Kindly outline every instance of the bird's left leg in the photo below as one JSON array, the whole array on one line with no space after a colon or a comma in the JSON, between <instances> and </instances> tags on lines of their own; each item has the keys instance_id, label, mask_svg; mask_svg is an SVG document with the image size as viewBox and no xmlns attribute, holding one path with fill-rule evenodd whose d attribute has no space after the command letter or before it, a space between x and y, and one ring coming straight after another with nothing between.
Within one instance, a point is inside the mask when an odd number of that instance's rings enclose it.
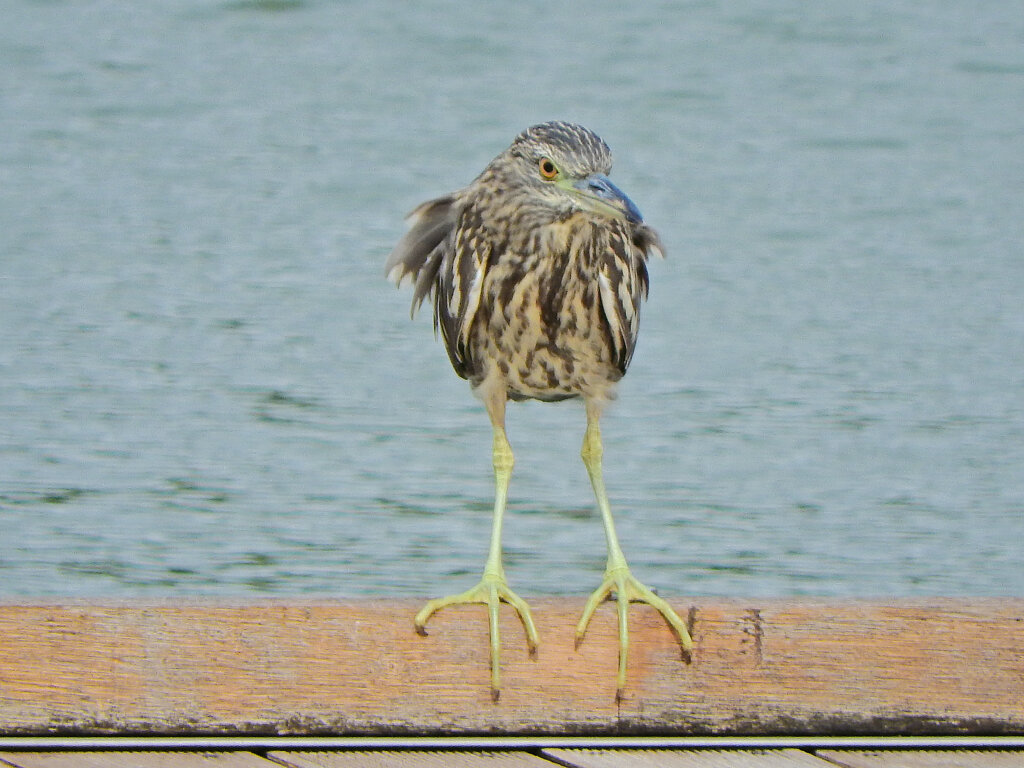
<instances>
[{"instance_id":1,"label":"bird's left leg","mask_svg":"<svg viewBox=\"0 0 1024 768\"><path fill-rule=\"evenodd\" d=\"M619 638L619 653L616 697L621 700L625 688L628 645L628 602L633 601L646 602L660 612L675 633L683 650L689 652L693 645L685 624L670 606L632 575L618 541L603 479L602 463L603 449L599 429L600 404L587 399L587 425L581 455L588 472L602 517L607 541L608 559L602 584L588 599L575 633L575 644L577 649L582 642L588 625L598 605L614 591L617 598Z\"/></svg>"},{"instance_id":2,"label":"bird's left leg","mask_svg":"<svg viewBox=\"0 0 1024 768\"><path fill-rule=\"evenodd\" d=\"M511 604L524 626L529 654L535 656L538 643L538 634L529 608L525 601L509 588L503 571L501 543L502 524L514 459L504 428L505 394L502 389L499 400L496 396L486 400L494 431L492 453L496 487L492 529L489 551L481 581L474 587L462 593L429 601L414 619L415 629L421 634L426 635L425 626L431 615L442 608L460 604L485 604L488 608L490 648L491 690L493 699L498 700L500 692L500 661L499 606L502 601Z\"/></svg>"}]
</instances>

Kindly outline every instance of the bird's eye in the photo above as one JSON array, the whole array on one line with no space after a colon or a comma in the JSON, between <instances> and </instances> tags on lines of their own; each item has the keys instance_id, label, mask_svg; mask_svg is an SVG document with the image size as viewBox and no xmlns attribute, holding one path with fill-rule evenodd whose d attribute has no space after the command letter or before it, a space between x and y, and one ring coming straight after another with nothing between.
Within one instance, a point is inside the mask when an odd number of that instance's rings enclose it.
<instances>
[{"instance_id":1,"label":"bird's eye","mask_svg":"<svg viewBox=\"0 0 1024 768\"><path fill-rule=\"evenodd\" d=\"M544 158L540 160L538 165L540 174L544 179L549 180L554 179L558 174L558 170L554 163L548 158Z\"/></svg>"}]
</instances>

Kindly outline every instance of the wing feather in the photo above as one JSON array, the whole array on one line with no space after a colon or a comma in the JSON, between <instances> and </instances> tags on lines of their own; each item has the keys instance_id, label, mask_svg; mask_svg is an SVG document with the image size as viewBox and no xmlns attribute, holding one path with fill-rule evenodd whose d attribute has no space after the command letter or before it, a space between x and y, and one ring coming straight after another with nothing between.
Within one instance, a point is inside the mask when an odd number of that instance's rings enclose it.
<instances>
[{"instance_id":1,"label":"wing feather","mask_svg":"<svg viewBox=\"0 0 1024 768\"><path fill-rule=\"evenodd\" d=\"M620 229L613 230L609 239L609 245L600 263L599 280L601 306L609 327L616 366L624 375L634 353L639 331L639 318L641 301L647 297L649 282L646 261L650 253L663 254L657 234L646 225L641 225L631 232Z\"/></svg>"},{"instance_id":2,"label":"wing feather","mask_svg":"<svg viewBox=\"0 0 1024 768\"><path fill-rule=\"evenodd\" d=\"M474 366L469 343L471 330L480 302L482 289L489 261L491 248L487 239L480 236L480 229L471 209L466 209L461 215L451 249L447 251L439 275L439 292L435 299L435 328L440 328L451 363L458 374L465 379Z\"/></svg>"},{"instance_id":3,"label":"wing feather","mask_svg":"<svg viewBox=\"0 0 1024 768\"><path fill-rule=\"evenodd\" d=\"M411 313L415 313L424 300L435 293L445 252L449 249L457 220L454 194L425 202L412 211L408 217L412 222L410 229L395 247L386 262L385 271L389 280L400 286L408 275L415 283Z\"/></svg>"},{"instance_id":4,"label":"wing feather","mask_svg":"<svg viewBox=\"0 0 1024 768\"><path fill-rule=\"evenodd\" d=\"M478 308L491 249L482 234L473 214L456 193L422 203L409 215L413 225L387 258L385 270L389 280L400 286L408 276L414 283L411 313L415 313L427 298L433 298L435 331L441 332L453 369L465 379L472 364L469 355L469 339L471 327Z\"/></svg>"}]
</instances>

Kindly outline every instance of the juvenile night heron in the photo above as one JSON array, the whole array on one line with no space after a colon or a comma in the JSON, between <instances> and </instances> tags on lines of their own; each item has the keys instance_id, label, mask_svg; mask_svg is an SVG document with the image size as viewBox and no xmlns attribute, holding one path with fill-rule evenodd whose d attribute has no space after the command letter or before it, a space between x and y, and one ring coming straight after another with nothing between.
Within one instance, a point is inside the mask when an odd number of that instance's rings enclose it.
<instances>
[{"instance_id":1,"label":"juvenile night heron","mask_svg":"<svg viewBox=\"0 0 1024 768\"><path fill-rule=\"evenodd\" d=\"M412 226L387 259L387 276L399 286L407 275L414 281L413 314L426 298L433 298L435 330L440 329L451 363L485 405L493 427L493 463L496 487L492 535L481 582L466 592L429 601L415 618L415 628L424 635L427 620L439 609L458 604L481 603L488 606L492 696L497 699L500 689L498 610L501 601L512 605L522 622L531 656L539 642L529 606L508 587L502 565L501 532L514 456L504 430L507 399L555 401L576 397L584 398L587 423L581 452L603 520L609 554L603 582L587 601L575 635L578 648L597 605L613 592L617 595L619 648L617 697L625 687L628 640L627 604L631 601L647 602L662 614L687 652L692 645L686 626L671 607L632 575L617 538L602 475L602 444L598 422L603 408L629 364L637 340L640 303L648 291L647 257L662 250L658 237L644 222L634 203L608 179L613 157L604 141L583 126L551 121L525 130L466 188L422 204L411 213Z\"/></svg>"}]
</instances>

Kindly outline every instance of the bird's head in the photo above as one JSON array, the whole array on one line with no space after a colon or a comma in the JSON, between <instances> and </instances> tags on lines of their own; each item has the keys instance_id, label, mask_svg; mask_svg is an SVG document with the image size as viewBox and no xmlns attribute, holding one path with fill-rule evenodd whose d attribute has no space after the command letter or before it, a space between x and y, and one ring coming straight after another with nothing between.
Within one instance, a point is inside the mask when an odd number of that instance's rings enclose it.
<instances>
[{"instance_id":1,"label":"bird's head","mask_svg":"<svg viewBox=\"0 0 1024 768\"><path fill-rule=\"evenodd\" d=\"M539 215L549 215L553 219L562 219L581 211L609 219L641 224L642 216L635 204L607 178L612 166L611 151L605 142L593 132L579 125L556 121L533 126L519 134L508 149L488 166L502 186L502 192L514 199L514 204L525 207Z\"/></svg>"}]
</instances>

